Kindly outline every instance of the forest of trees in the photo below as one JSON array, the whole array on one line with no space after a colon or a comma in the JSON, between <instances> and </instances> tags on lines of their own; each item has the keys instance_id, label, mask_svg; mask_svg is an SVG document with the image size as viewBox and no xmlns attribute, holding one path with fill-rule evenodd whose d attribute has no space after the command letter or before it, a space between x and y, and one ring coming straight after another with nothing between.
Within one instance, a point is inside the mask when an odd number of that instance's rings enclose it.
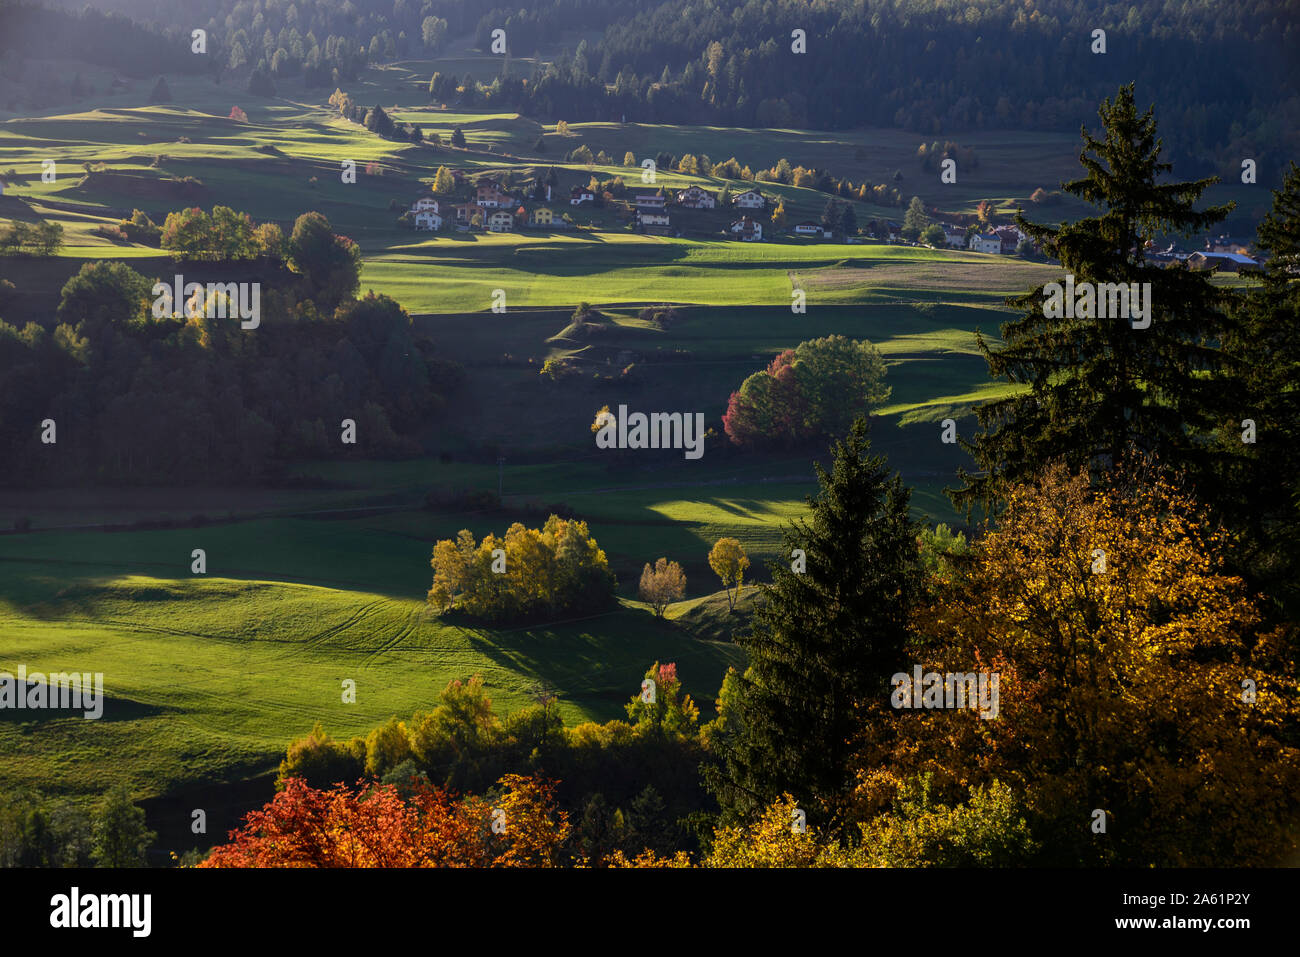
<instances>
[{"instance_id":1,"label":"forest of trees","mask_svg":"<svg viewBox=\"0 0 1300 957\"><path fill-rule=\"evenodd\" d=\"M1300 145L1300 97L1287 73L1288 51L1300 43L1300 23L1284 0L1248 0L1228 6L1149 0L1097 8L1065 0L971 6L962 0L902 4L889 0L807 4L801 0L672 0L648 5L622 0L544 0L486 11L470 0L352 0L341 6L321 0L181 0L109 0L108 6L158 25L164 36L104 13L44 12L8 0L16 26L0 43L17 56L43 31L71 29L73 52L135 76L146 61L152 72L210 70L271 79L301 77L309 87L333 88L370 63L434 54L448 38L471 34L477 48L488 53L493 29L507 31L501 70L481 77L463 77L438 97L459 106L514 110L545 119L627 119L639 122L837 129L859 126L898 127L925 135L983 129L1076 130L1121 75L1147 95L1160 94L1168 153L1192 176L1235 168L1243 157L1255 158L1261 171L1279 172ZM188 55L189 31L198 24L209 31L207 65ZM541 52L551 61L544 67L516 68L511 60ZM565 49L568 36L604 29L600 39ZM1092 53L1094 29L1106 30L1106 53ZM807 53L792 52L794 30L804 30ZM868 70L845 69L844 64L868 64ZM121 42L98 43L108 33Z\"/></svg>"},{"instance_id":2,"label":"forest of trees","mask_svg":"<svg viewBox=\"0 0 1300 957\"><path fill-rule=\"evenodd\" d=\"M16 327L0 320L0 455L6 462L6 481L19 484L82 479L128 483L221 480L240 483L273 478L286 462L307 455L402 455L418 451L417 435L461 381L460 366L438 357L434 343L415 335L409 314L393 299L371 293L358 300L360 251L318 212L303 214L288 237L227 208L217 207L210 215L194 208L169 215L161 242L182 257L177 273L204 260L208 278L219 271L221 282L260 282L263 319L257 330L241 329L239 320L190 313L177 303L171 315L154 316L154 280L170 285L173 276L145 277L123 262L89 262L65 284L53 322ZM344 419L354 423L355 443L344 443ZM46 420L54 422L53 441L44 441Z\"/></svg>"}]
</instances>

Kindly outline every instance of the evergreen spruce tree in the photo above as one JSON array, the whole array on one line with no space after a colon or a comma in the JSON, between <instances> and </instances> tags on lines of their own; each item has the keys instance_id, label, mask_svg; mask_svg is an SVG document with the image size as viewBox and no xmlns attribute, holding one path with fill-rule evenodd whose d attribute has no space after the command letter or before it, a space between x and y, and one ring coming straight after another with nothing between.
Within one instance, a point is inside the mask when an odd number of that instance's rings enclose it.
<instances>
[{"instance_id":1,"label":"evergreen spruce tree","mask_svg":"<svg viewBox=\"0 0 1300 957\"><path fill-rule=\"evenodd\" d=\"M833 197L828 197L821 216L821 223L824 229L832 233L836 232L840 229L842 214L839 202Z\"/></svg>"},{"instance_id":2,"label":"evergreen spruce tree","mask_svg":"<svg viewBox=\"0 0 1300 957\"><path fill-rule=\"evenodd\" d=\"M922 200L914 195L910 201L904 215L903 226L899 234L905 239L911 241L917 241L929 223L929 218Z\"/></svg>"},{"instance_id":3,"label":"evergreen spruce tree","mask_svg":"<svg viewBox=\"0 0 1300 957\"><path fill-rule=\"evenodd\" d=\"M858 229L858 225L854 208L851 203L847 202L843 204L840 226L846 237L856 236Z\"/></svg>"},{"instance_id":4,"label":"evergreen spruce tree","mask_svg":"<svg viewBox=\"0 0 1300 957\"><path fill-rule=\"evenodd\" d=\"M466 140L462 130L459 126L455 127L451 136L451 143L454 147L465 148L466 144Z\"/></svg>"},{"instance_id":5,"label":"evergreen spruce tree","mask_svg":"<svg viewBox=\"0 0 1300 957\"><path fill-rule=\"evenodd\" d=\"M163 103L170 102L172 98L164 77L160 75L150 95L149 100L150 103Z\"/></svg>"},{"instance_id":6,"label":"evergreen spruce tree","mask_svg":"<svg viewBox=\"0 0 1300 957\"><path fill-rule=\"evenodd\" d=\"M840 823L852 784L851 745L859 726L861 704L888 700L891 675L902 667L910 611L919 585L917 527L908 513L910 493L896 475L889 477L883 457L869 455L866 420L859 416L845 440L835 442L830 473L816 465L820 494L809 501L811 518L798 520L784 533L786 560L769 564L773 583L764 586L752 630L736 639L748 651L749 665L743 675L730 674L723 690L722 728L714 740L722 762L705 768L706 782L720 801L726 821L742 820L789 791L810 818L833 829Z\"/></svg>"},{"instance_id":7,"label":"evergreen spruce tree","mask_svg":"<svg viewBox=\"0 0 1300 957\"><path fill-rule=\"evenodd\" d=\"M1258 226L1256 246L1268 256L1261 280L1232 304L1235 323L1224 341L1234 374L1222 389L1234 409L1220 434L1217 504L1221 506L1221 518L1238 533L1237 561L1248 576L1294 612L1300 609L1300 281L1300 167L1292 163L1280 190L1273 191L1274 205Z\"/></svg>"},{"instance_id":8,"label":"evergreen spruce tree","mask_svg":"<svg viewBox=\"0 0 1300 957\"><path fill-rule=\"evenodd\" d=\"M1225 218L1232 205L1197 211L1192 207L1215 178L1186 182L1156 182L1173 167L1161 161L1153 110L1138 114L1131 83L1099 107L1104 132L1099 140L1084 129L1080 160L1087 174L1061 188L1100 208L1100 215L1053 227L1029 223L1017 212L1016 223L1078 283L1150 283L1149 327L1133 328L1132 318L1052 318L1047 315L1045 286L1007 301L1024 313L1001 327L1003 345L991 346L977 332L977 342L994 377L1029 386L1030 390L982 405L977 411L981 431L967 444L982 474L959 473L965 484L952 495L965 507L997 502L999 484L1032 481L1046 463L1062 458L1073 469L1087 467L1098 480L1134 455L1152 455L1199 485L1208 481L1208 441L1224 421L1221 386L1213 377L1224 365L1219 347L1226 330L1222 299L1205 274L1144 261L1145 242L1161 233L1194 234Z\"/></svg>"},{"instance_id":9,"label":"evergreen spruce tree","mask_svg":"<svg viewBox=\"0 0 1300 957\"><path fill-rule=\"evenodd\" d=\"M271 97L276 95L276 88L270 75L263 66L259 65L250 75L248 86L248 92L253 95Z\"/></svg>"}]
</instances>

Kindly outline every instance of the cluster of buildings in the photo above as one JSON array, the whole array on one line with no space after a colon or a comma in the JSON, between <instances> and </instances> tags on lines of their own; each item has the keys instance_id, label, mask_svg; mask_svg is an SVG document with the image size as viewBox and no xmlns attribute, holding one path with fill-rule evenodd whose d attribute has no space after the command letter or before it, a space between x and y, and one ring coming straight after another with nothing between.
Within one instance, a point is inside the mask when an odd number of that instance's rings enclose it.
<instances>
[{"instance_id":1,"label":"cluster of buildings","mask_svg":"<svg viewBox=\"0 0 1300 957\"><path fill-rule=\"evenodd\" d=\"M668 208L669 197L659 191L651 192L633 192L629 200L634 212L635 225L643 232L664 235L672 234L674 230ZM756 190L747 190L731 198L731 206L743 214L729 225L728 232L745 241L762 240L762 223L742 211L762 209L766 204L765 198ZM675 192L672 198L676 206L687 209L713 210L718 208L720 201L717 195L696 185ZM594 200L589 192L580 193L576 188L571 203L578 205L589 197Z\"/></svg>"},{"instance_id":2,"label":"cluster of buildings","mask_svg":"<svg viewBox=\"0 0 1300 957\"><path fill-rule=\"evenodd\" d=\"M1157 249L1150 243L1145 253L1146 260L1156 262L1184 262L1192 269L1237 273L1259 270L1262 266L1261 260L1252 254L1252 240L1221 235L1206 240L1202 249L1190 252L1181 249L1172 243L1162 249Z\"/></svg>"},{"instance_id":3,"label":"cluster of buildings","mask_svg":"<svg viewBox=\"0 0 1300 957\"><path fill-rule=\"evenodd\" d=\"M420 197L409 209L416 230L441 230L446 221L462 231L477 227L492 232L508 232L526 226L549 228L564 228L568 225L549 208L542 206L528 211L519 197L507 191L498 179L483 179L474 185L470 201L458 203L427 196ZM545 187L545 198L549 202L552 190L549 185Z\"/></svg>"},{"instance_id":4,"label":"cluster of buildings","mask_svg":"<svg viewBox=\"0 0 1300 957\"><path fill-rule=\"evenodd\" d=\"M458 230L481 229L491 232L509 232L521 228L569 228L570 224L546 205L527 210L521 198L507 190L498 179L488 178L475 182L468 202L456 202L429 196L420 197L409 209L416 230L440 230L448 222ZM718 195L695 185L670 193L631 190L628 199L637 229L648 234L674 235L669 203L684 209L715 210L722 204ZM1188 253L1172 245L1160 250L1148 244L1146 259L1156 262L1185 261L1190 268L1238 272L1260 269L1260 262L1251 255L1251 241L1222 235L1205 241L1205 248ZM941 223L947 245L977 252L1010 255L1029 237L1014 224L968 233L965 226ZM732 196L729 204L740 215L726 227L726 232L742 241L760 241L764 236L763 218L750 214L765 209L767 201L758 190L749 189ZM902 225L893 221L871 221L866 228L869 234L900 240ZM793 235L830 239L831 232L818 222L802 221L790 228ZM595 205L598 197L591 188L576 186L570 190L569 206ZM552 188L544 186L545 202L552 202ZM453 170L458 185L465 179L463 171Z\"/></svg>"},{"instance_id":5,"label":"cluster of buildings","mask_svg":"<svg viewBox=\"0 0 1300 957\"><path fill-rule=\"evenodd\" d=\"M1007 255L1014 254L1020 243L1030 238L1024 232L1014 225L999 226L988 232L974 232L964 243L965 230L960 227L943 224L945 238L949 245L964 246L971 251Z\"/></svg>"}]
</instances>

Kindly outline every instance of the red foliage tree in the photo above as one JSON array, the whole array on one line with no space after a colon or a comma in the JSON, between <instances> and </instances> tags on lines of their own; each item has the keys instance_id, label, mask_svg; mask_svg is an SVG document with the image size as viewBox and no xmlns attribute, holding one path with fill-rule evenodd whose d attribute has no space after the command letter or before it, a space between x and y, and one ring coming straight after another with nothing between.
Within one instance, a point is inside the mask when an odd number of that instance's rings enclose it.
<instances>
[{"instance_id":1,"label":"red foliage tree","mask_svg":"<svg viewBox=\"0 0 1300 957\"><path fill-rule=\"evenodd\" d=\"M230 843L215 848L201 867L440 867L555 866L557 850L568 835L567 815L555 808L553 783L539 778L507 775L498 782L503 792L495 802L474 795L458 799L442 789L419 786L405 802L393 786L361 781L354 789L340 785L328 790L316 790L295 776L286 780L285 789L259 811L248 814L242 827L230 832Z\"/></svg>"}]
</instances>

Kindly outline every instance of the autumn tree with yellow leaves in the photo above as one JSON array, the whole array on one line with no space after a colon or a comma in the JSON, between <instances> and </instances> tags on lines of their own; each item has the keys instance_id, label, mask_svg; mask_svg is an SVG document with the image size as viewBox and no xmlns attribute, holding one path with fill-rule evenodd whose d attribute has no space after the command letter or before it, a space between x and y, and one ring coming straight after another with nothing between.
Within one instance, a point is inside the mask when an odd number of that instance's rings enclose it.
<instances>
[{"instance_id":1,"label":"autumn tree with yellow leaves","mask_svg":"<svg viewBox=\"0 0 1300 957\"><path fill-rule=\"evenodd\" d=\"M604 552L593 539L585 522L566 520L552 514L541 529L529 529L521 523L512 524L502 539L490 534L477 543L469 530L461 530L455 540L441 540L435 545L431 562L434 574L427 600L432 610L440 615L457 608L471 617L494 622L532 619L560 614L602 611L612 604L617 583Z\"/></svg>"},{"instance_id":2,"label":"autumn tree with yellow leaves","mask_svg":"<svg viewBox=\"0 0 1300 957\"><path fill-rule=\"evenodd\" d=\"M949 589L917 614L916 662L930 672L994 671L1000 675L1000 714L990 720L971 710L901 710L867 725L856 796L861 821L897 810L900 793L930 780L936 799L959 803L975 788L1000 779L1020 797L1041 850L1024 858L1055 863L1191 866L1268 864L1295 850L1300 803L1300 752L1296 750L1297 690L1281 631L1262 629L1259 609L1240 579L1224 572L1225 536L1202 523L1193 501L1153 471L1133 471L1106 491L1057 465L1037 483L1013 488L997 525L980 538Z\"/></svg>"}]
</instances>

